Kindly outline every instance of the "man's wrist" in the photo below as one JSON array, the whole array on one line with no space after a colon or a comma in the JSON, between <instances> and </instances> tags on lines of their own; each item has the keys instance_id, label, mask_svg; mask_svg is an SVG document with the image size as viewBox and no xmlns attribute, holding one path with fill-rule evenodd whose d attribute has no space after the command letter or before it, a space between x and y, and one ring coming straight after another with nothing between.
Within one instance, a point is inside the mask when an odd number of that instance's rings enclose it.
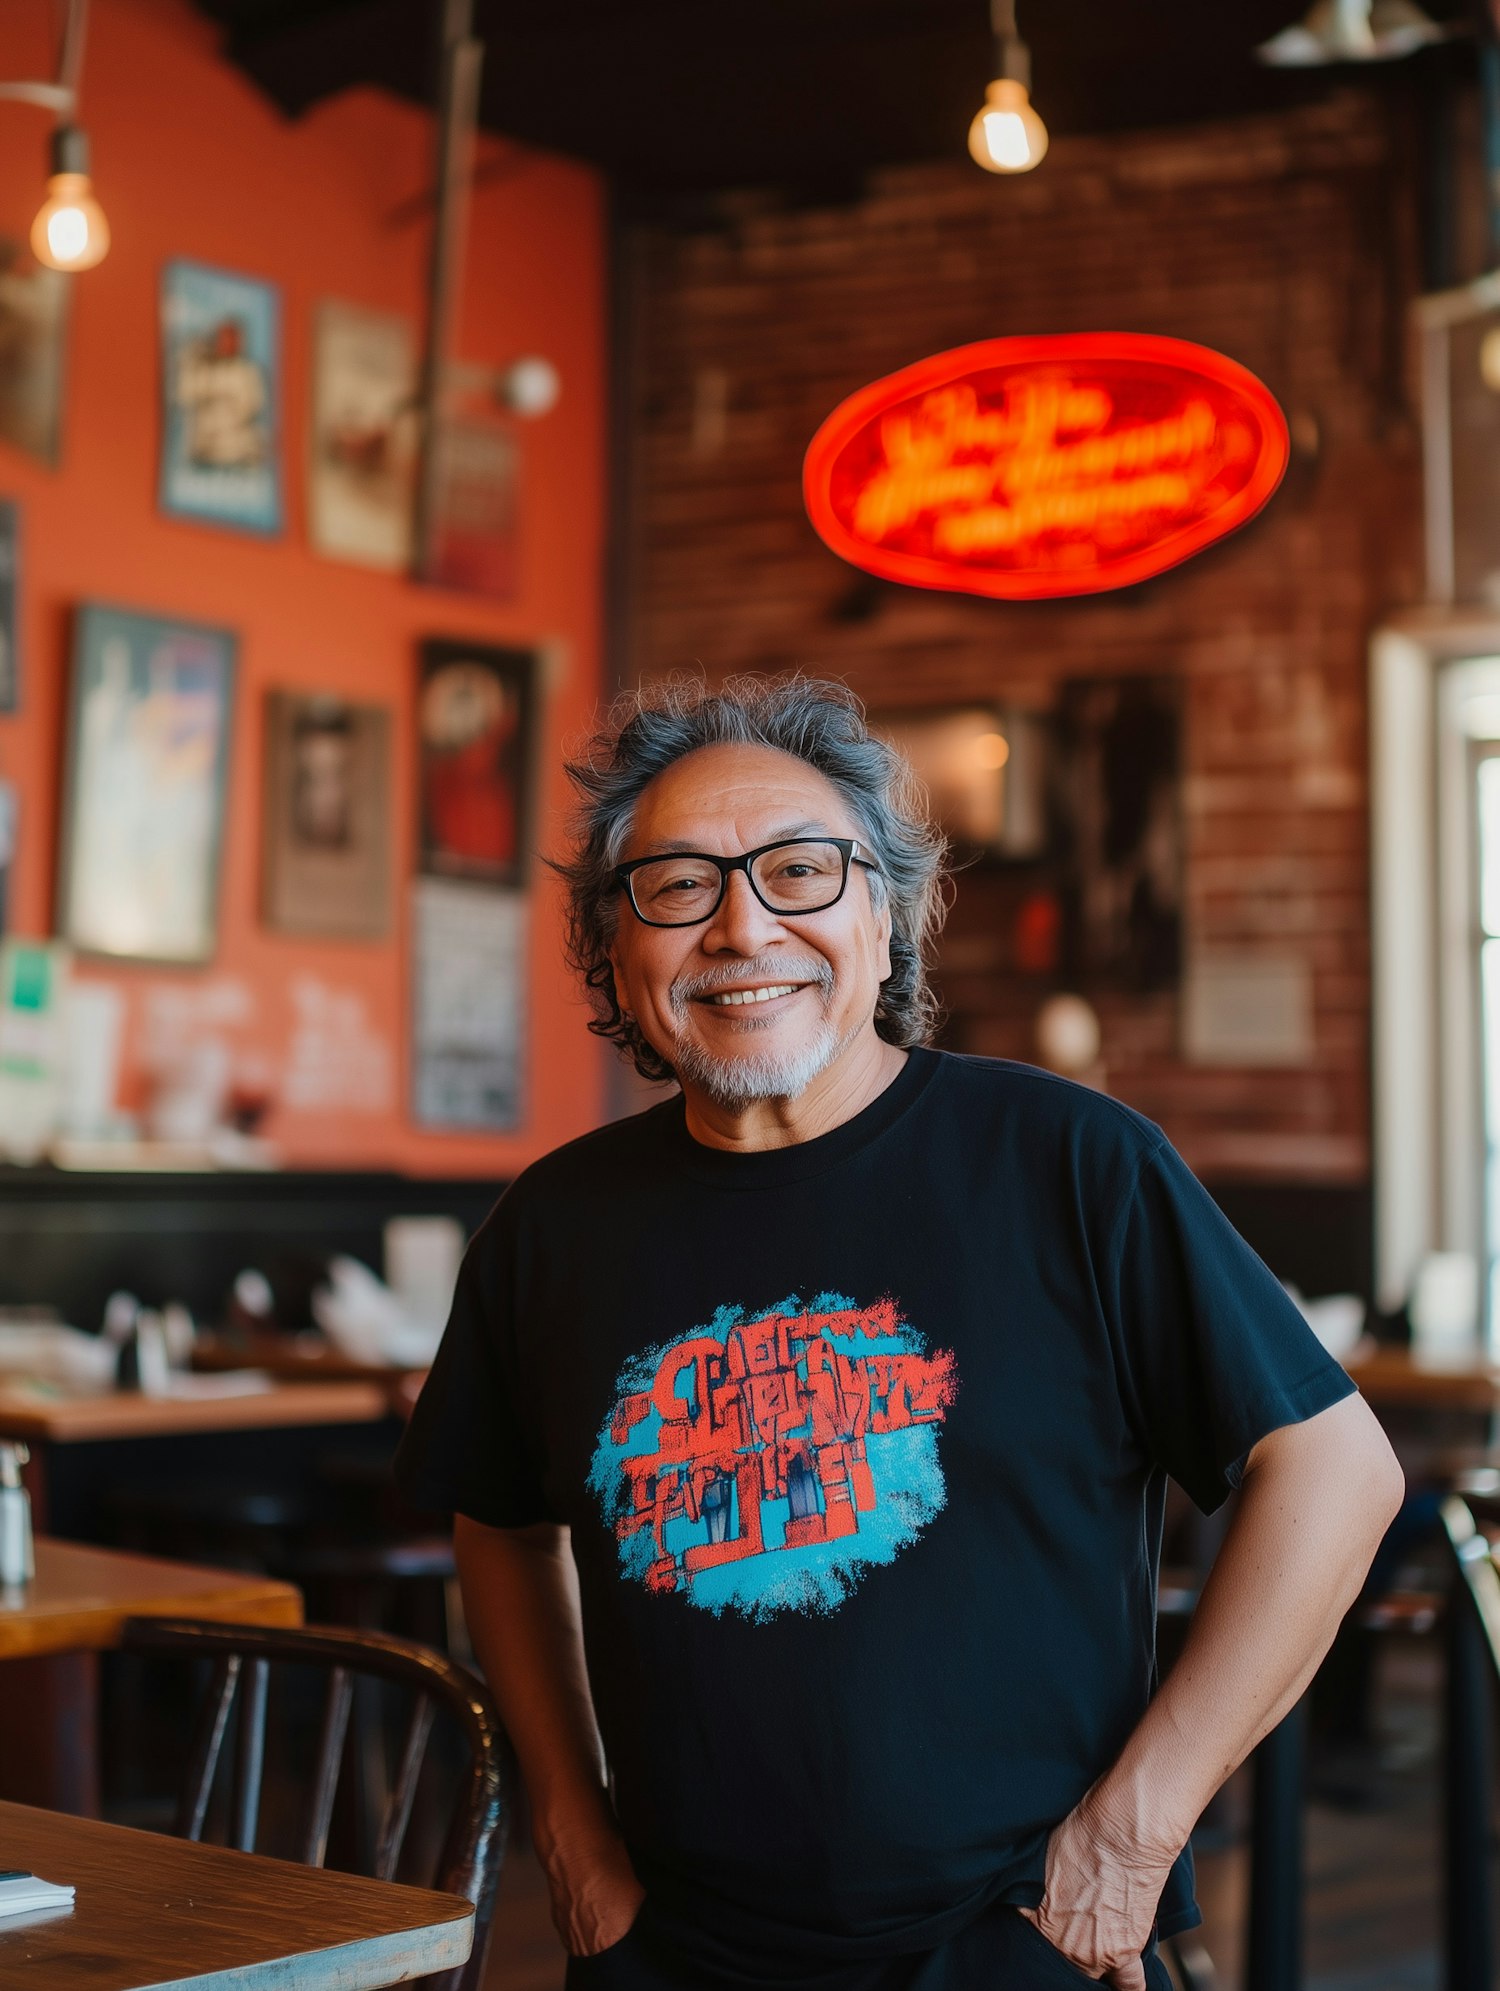
<instances>
[{"instance_id":1,"label":"man's wrist","mask_svg":"<svg viewBox=\"0 0 1500 1991\"><path fill-rule=\"evenodd\" d=\"M1093 1840L1101 1849L1130 1864L1141 1862L1170 1866L1189 1839L1199 1811L1174 1780L1152 1765L1121 1763L1089 1791L1077 1809Z\"/></svg>"},{"instance_id":2,"label":"man's wrist","mask_svg":"<svg viewBox=\"0 0 1500 1991\"><path fill-rule=\"evenodd\" d=\"M618 1824L602 1786L532 1801L532 1836L541 1863L550 1871L597 1858L601 1851L612 1852L622 1844Z\"/></svg>"}]
</instances>

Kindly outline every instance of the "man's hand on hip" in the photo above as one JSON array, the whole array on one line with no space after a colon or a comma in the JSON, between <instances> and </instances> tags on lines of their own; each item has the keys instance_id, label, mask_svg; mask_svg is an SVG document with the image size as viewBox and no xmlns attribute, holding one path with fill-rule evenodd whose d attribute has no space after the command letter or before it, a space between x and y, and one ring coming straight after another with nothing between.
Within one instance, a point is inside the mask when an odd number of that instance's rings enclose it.
<instances>
[{"instance_id":1,"label":"man's hand on hip","mask_svg":"<svg viewBox=\"0 0 1500 1991\"><path fill-rule=\"evenodd\" d=\"M636 1918L645 1895L619 1832L611 1826L545 1843L545 1833L537 1832L538 1848L548 1878L553 1922L566 1949L575 1956L594 1955L625 1938Z\"/></svg>"},{"instance_id":2,"label":"man's hand on hip","mask_svg":"<svg viewBox=\"0 0 1500 1991\"><path fill-rule=\"evenodd\" d=\"M1045 1895L1038 1910L1019 1910L1072 1965L1119 1991L1144 1991L1147 1983L1141 1954L1149 1941L1163 1887L1179 1848L1142 1845L1135 1836L1121 1831L1102 1813L1092 1793L1055 1828L1048 1845Z\"/></svg>"}]
</instances>

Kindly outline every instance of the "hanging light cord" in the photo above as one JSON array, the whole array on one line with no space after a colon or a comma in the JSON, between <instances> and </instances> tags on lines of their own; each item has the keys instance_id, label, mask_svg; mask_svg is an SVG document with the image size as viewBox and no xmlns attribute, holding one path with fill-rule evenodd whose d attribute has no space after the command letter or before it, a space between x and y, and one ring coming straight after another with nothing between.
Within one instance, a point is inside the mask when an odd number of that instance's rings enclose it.
<instances>
[{"instance_id":1,"label":"hanging light cord","mask_svg":"<svg viewBox=\"0 0 1500 1991\"><path fill-rule=\"evenodd\" d=\"M87 20L87 0L64 0L65 10L59 45L56 80L52 82L24 80L10 81L0 80L0 99L31 103L54 112L61 122L70 119L76 106L77 82L81 67Z\"/></svg>"},{"instance_id":2,"label":"hanging light cord","mask_svg":"<svg viewBox=\"0 0 1500 1991\"><path fill-rule=\"evenodd\" d=\"M997 72L1000 76L1013 79L1029 90L1031 81L1030 52L1017 27L1015 0L990 0L990 19L995 42Z\"/></svg>"}]
</instances>

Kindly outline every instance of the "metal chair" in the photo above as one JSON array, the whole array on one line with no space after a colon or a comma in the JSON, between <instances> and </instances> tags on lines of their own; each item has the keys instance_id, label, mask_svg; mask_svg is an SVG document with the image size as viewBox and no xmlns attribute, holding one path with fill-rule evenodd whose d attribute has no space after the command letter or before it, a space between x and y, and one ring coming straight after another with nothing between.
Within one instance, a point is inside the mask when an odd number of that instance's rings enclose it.
<instances>
[{"instance_id":1,"label":"metal chair","mask_svg":"<svg viewBox=\"0 0 1500 1991\"><path fill-rule=\"evenodd\" d=\"M383 1805L371 1856L359 1862L381 1880L396 1878L431 1731L438 1713L447 1714L462 1740L466 1762L454 1791L435 1871L425 1883L468 1898L475 1907L474 1946L466 1965L425 1981L431 1991L478 1991L509 1819L510 1750L487 1690L467 1669L416 1643L376 1632L326 1628L285 1629L139 1617L126 1622L121 1643L128 1652L209 1661L210 1671L181 1785L175 1832L194 1841L204 1836L237 1697L239 1705L226 1840L240 1850L255 1851L265 1770L269 1673L311 1672L325 1678L319 1739L306 1811L299 1814L299 1856L306 1865L321 1866L327 1854L356 1691L390 1682L410 1700L396 1779ZM290 1772L305 1781L306 1765L292 1764Z\"/></svg>"}]
</instances>

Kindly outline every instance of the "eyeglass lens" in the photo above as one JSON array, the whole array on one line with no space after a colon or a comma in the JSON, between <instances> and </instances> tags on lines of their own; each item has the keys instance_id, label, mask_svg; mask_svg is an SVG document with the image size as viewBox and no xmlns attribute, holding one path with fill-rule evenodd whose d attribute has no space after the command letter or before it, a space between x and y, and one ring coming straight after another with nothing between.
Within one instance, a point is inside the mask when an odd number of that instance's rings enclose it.
<instances>
[{"instance_id":1,"label":"eyeglass lens","mask_svg":"<svg viewBox=\"0 0 1500 1991\"><path fill-rule=\"evenodd\" d=\"M845 872L843 853L835 843L814 840L783 843L759 854L750 867L751 880L761 900L773 910L797 913L819 910L836 902L843 888ZM630 882L635 905L644 919L659 924L690 924L711 916L721 896L722 876L718 866L705 858L667 857L641 866L631 874Z\"/></svg>"}]
</instances>

